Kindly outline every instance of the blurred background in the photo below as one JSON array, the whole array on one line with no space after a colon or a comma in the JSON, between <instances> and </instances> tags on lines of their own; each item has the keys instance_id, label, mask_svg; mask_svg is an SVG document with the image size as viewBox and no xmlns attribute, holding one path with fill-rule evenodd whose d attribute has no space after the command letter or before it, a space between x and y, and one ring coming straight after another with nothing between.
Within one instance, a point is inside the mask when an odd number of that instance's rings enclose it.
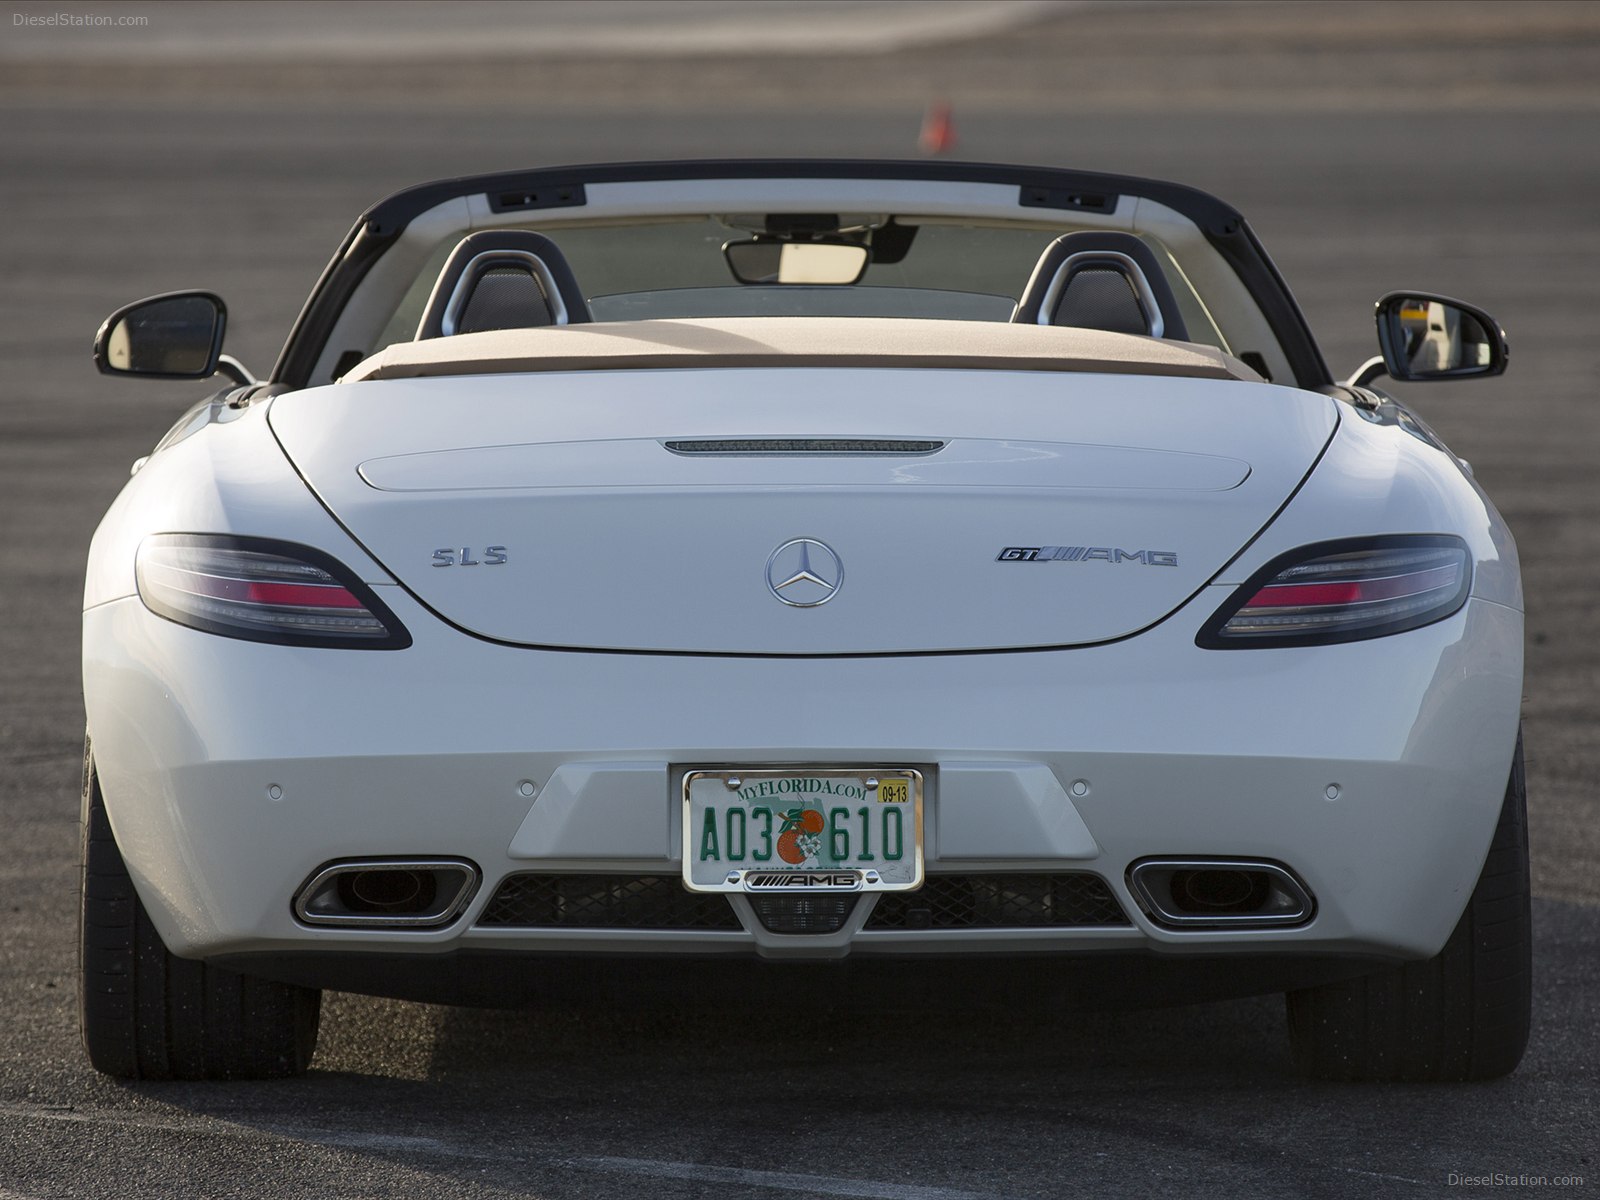
<instances>
[{"instance_id":1,"label":"blurred background","mask_svg":"<svg viewBox=\"0 0 1600 1200\"><path fill-rule=\"evenodd\" d=\"M1595 905L1600 902L1600 639L1593 598L1600 593L1599 342L1594 333L1600 294L1600 4L1579 0L1453 0L1449 3L1022 0L531 0L525 3L12 3L0 12L0 746L0 875L14 919L0 925L0 984L11 1019L3 1094L119 1106L77 1057L73 1014L77 780L83 718L77 676L78 597L86 541L129 469L203 387L114 381L93 373L89 339L110 309L146 294L193 286L219 291L230 305L229 351L264 373L324 263L362 210L393 190L428 178L520 167L653 158L762 156L921 157L1024 162L1175 179L1216 193L1245 212L1292 286L1341 378L1375 352L1371 301L1392 288L1432 289L1486 306L1509 330L1513 366L1497 381L1395 388L1474 469L1520 539L1528 597L1527 736L1535 890L1548 939L1542 949L1544 1031L1517 1081L1571 1080L1595 1017ZM492 1077L496 1063L462 1047L514 1043L528 1028L352 1000L333 1010L319 1068L396 1078L465 1064ZM1160 1064L1177 1060L1224 1115L1233 1101L1222 1079L1252 1043L1222 1038L1206 1059L1207 1026L1175 1021L1133 1052L1134 1068L1101 1084L1143 1112L1162 1090ZM1431 1137L1456 1146L1524 1147L1487 1107L1479 1119L1440 1098ZM19 1178L61 1181L63 1146L35 1132L0 1153L0 1193L7 1153L39 1156ZM1584 1074L1589 1118L1540 1110L1549 1145L1592 1143L1593 1074ZM1390 1157L1375 1168L1402 1176L1416 1156L1374 1115L1360 1135ZM1244 1007L1220 1019L1243 1040L1267 1008ZM433 1065L417 1066L417 1031L433 1039ZM1035 1059L1019 1050L1004 1088L1011 1088ZM696 1034L671 1051L693 1059Z\"/></svg>"}]
</instances>

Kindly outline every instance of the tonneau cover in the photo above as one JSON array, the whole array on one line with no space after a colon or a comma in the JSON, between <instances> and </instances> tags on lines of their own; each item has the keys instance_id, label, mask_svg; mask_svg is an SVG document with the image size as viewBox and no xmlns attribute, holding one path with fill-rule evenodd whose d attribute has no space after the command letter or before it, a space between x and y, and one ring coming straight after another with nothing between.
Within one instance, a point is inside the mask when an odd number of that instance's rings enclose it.
<instances>
[{"instance_id":1,"label":"tonneau cover","mask_svg":"<svg viewBox=\"0 0 1600 1200\"><path fill-rule=\"evenodd\" d=\"M355 366L340 382L445 376L598 370L734 367L915 367L1075 372L1166 376L1263 382L1260 376L1240 361L1214 348L1197 344L1076 328L941 320L813 317L763 317L592 323L484 332L393 344Z\"/></svg>"}]
</instances>

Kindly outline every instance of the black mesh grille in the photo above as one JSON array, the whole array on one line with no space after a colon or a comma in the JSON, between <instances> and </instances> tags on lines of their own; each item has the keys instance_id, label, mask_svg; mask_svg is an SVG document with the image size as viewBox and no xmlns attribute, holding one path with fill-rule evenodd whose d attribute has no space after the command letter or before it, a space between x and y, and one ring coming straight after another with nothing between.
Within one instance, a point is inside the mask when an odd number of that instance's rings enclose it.
<instances>
[{"instance_id":1,"label":"black mesh grille","mask_svg":"<svg viewBox=\"0 0 1600 1200\"><path fill-rule=\"evenodd\" d=\"M752 907L764 927L770 932L784 934L811 934L836 932L848 920L859 899L858 895L757 895L749 897Z\"/></svg>"},{"instance_id":2,"label":"black mesh grille","mask_svg":"<svg viewBox=\"0 0 1600 1200\"><path fill-rule=\"evenodd\" d=\"M1086 266L1072 273L1066 284L1052 319L1054 325L1067 326L1142 335L1150 332L1148 321L1131 283L1123 272L1114 268Z\"/></svg>"},{"instance_id":3,"label":"black mesh grille","mask_svg":"<svg viewBox=\"0 0 1600 1200\"><path fill-rule=\"evenodd\" d=\"M478 921L479 926L507 928L566 928L739 930L743 928L723 895L688 892L679 877L571 874L517 874L506 878Z\"/></svg>"},{"instance_id":4,"label":"black mesh grille","mask_svg":"<svg viewBox=\"0 0 1600 1200\"><path fill-rule=\"evenodd\" d=\"M866 923L865 929L1026 928L1125 925L1130 923L1108 886L1097 876L1085 873L1013 874L929 875L919 891L883 893Z\"/></svg>"},{"instance_id":5,"label":"black mesh grille","mask_svg":"<svg viewBox=\"0 0 1600 1200\"><path fill-rule=\"evenodd\" d=\"M506 266L492 268L484 272L475 284L457 323L456 333L467 333L493 330L547 326L553 323L551 310L539 280L527 268Z\"/></svg>"}]
</instances>

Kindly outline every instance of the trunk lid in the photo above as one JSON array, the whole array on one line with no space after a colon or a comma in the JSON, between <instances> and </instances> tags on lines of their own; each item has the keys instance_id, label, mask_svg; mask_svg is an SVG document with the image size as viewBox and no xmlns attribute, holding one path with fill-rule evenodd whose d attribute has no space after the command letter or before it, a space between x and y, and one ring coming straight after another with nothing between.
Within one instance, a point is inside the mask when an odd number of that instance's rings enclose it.
<instances>
[{"instance_id":1,"label":"trunk lid","mask_svg":"<svg viewBox=\"0 0 1600 1200\"><path fill-rule=\"evenodd\" d=\"M292 393L273 400L269 419L285 451L331 511L406 588L447 620L477 635L533 646L729 654L883 654L1083 645L1127 636L1157 622L1188 599L1272 518L1317 459L1337 424L1336 404L1316 394L1251 382L1001 370L728 369L628 370L371 381Z\"/></svg>"}]
</instances>

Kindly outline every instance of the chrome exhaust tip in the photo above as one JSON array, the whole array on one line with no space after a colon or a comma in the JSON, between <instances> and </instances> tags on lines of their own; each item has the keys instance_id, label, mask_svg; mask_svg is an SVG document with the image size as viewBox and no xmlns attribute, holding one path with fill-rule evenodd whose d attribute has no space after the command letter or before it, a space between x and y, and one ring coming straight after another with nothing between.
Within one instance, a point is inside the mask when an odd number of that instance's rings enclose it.
<instances>
[{"instance_id":1,"label":"chrome exhaust tip","mask_svg":"<svg viewBox=\"0 0 1600 1200\"><path fill-rule=\"evenodd\" d=\"M341 860L320 867L295 895L292 908L297 919L309 925L386 928L432 928L448 924L460 914L476 890L481 877L477 867L464 859L424 859Z\"/></svg>"},{"instance_id":2,"label":"chrome exhaust tip","mask_svg":"<svg viewBox=\"0 0 1600 1200\"><path fill-rule=\"evenodd\" d=\"M1178 859L1150 859L1138 860L1128 869L1128 884L1136 900L1156 924L1177 929L1227 929L1278 928L1306 924L1315 914L1315 901L1308 889L1286 866L1266 860Z\"/></svg>"}]
</instances>

